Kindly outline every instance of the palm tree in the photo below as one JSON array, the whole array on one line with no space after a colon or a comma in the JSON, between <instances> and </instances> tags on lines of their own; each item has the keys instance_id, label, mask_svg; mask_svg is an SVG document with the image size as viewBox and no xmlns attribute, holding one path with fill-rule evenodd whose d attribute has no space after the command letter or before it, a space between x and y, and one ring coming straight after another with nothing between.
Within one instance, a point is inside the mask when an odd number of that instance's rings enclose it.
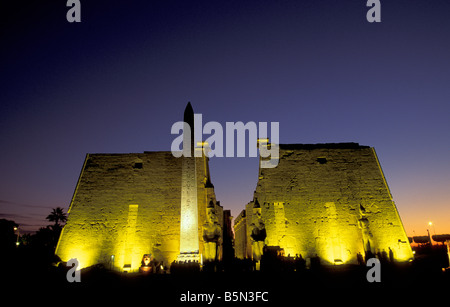
<instances>
[{"instance_id":1,"label":"palm tree","mask_svg":"<svg viewBox=\"0 0 450 307\"><path fill-rule=\"evenodd\" d=\"M60 226L59 222L61 222L65 223L67 219L67 217L66 213L64 213L62 208L61 207L57 207L57 208L52 209L52 212L45 218L47 219L51 222L55 222L54 226L57 227L57 226L59 227Z\"/></svg>"}]
</instances>

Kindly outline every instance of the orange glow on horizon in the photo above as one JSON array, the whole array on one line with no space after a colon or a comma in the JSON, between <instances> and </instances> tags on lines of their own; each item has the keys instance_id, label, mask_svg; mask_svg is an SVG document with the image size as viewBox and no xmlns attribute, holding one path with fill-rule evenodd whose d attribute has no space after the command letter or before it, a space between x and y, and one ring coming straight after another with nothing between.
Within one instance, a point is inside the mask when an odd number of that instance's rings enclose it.
<instances>
[{"instance_id":1,"label":"orange glow on horizon","mask_svg":"<svg viewBox=\"0 0 450 307\"><path fill-rule=\"evenodd\" d=\"M447 203L445 196L437 195L430 195L428 199L425 201L426 195L421 194L420 198L412 193L401 193L397 192L394 196L394 200L396 204L406 232L409 237L427 235L427 229L430 229L432 235L437 234L450 234L450 204ZM449 193L446 190L445 193ZM431 222L431 226L428 224Z\"/></svg>"}]
</instances>

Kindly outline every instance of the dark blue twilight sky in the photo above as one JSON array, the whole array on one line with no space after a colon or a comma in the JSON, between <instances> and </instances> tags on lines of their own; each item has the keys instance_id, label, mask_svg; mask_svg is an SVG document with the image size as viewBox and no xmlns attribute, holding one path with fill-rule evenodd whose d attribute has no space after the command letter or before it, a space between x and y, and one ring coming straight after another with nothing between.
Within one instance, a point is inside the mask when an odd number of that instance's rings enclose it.
<instances>
[{"instance_id":1,"label":"dark blue twilight sky","mask_svg":"<svg viewBox=\"0 0 450 307\"><path fill-rule=\"evenodd\" d=\"M174 136L170 134L171 125L182 118L187 101L191 101L196 113L203 113L203 121L279 122L281 143L357 142L375 147L408 234L425 234L428 221L433 221L437 233L450 233L450 1L381 1L381 23L366 22L366 0L252 1L93 1L81 0L81 23L67 23L65 1L22 1L2 0L0 6L0 104L0 217L14 220L27 232L46 224L45 217L54 206L68 208L86 153L118 153L169 150ZM211 173L218 200L236 216L252 197L257 179L258 158L211 158Z\"/></svg>"}]
</instances>

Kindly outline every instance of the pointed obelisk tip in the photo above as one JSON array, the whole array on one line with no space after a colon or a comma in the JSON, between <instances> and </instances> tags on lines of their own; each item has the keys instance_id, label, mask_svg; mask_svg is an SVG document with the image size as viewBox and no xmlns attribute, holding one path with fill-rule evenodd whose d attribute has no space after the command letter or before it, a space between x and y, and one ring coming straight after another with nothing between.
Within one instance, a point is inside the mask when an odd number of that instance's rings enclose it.
<instances>
[{"instance_id":1,"label":"pointed obelisk tip","mask_svg":"<svg viewBox=\"0 0 450 307\"><path fill-rule=\"evenodd\" d=\"M193 125L191 125L191 129L193 128L194 112L192 106L190 102L189 101L185 109L184 114L184 122L186 122Z\"/></svg>"},{"instance_id":2,"label":"pointed obelisk tip","mask_svg":"<svg viewBox=\"0 0 450 307\"><path fill-rule=\"evenodd\" d=\"M193 108L190 102L189 101L185 109L185 113L188 112L188 111L193 113Z\"/></svg>"}]
</instances>

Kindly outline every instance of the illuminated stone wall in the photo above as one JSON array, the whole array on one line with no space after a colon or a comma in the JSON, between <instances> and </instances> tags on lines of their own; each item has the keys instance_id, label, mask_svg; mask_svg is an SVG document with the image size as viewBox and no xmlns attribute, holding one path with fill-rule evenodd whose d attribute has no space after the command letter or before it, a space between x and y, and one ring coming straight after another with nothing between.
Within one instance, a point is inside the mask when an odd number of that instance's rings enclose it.
<instances>
[{"instance_id":1,"label":"illuminated stone wall","mask_svg":"<svg viewBox=\"0 0 450 307\"><path fill-rule=\"evenodd\" d=\"M301 254L303 258L320 257L322 263L330 264L339 263L357 263L357 253L365 254L365 249L375 253L385 251L389 256L389 247L397 261L407 261L413 257L404 229L373 148L352 143L340 144L292 145L280 145L280 163L275 169L260 169L258 183L254 196L260 204L262 216L267 231L266 245L284 248L285 256ZM246 205L247 241L251 241L249 235L251 231L251 215L253 202ZM242 237L242 230L235 227L236 238ZM251 243L246 245L251 251Z\"/></svg>"},{"instance_id":2,"label":"illuminated stone wall","mask_svg":"<svg viewBox=\"0 0 450 307\"><path fill-rule=\"evenodd\" d=\"M248 240L247 241L248 236L247 231L247 221L246 212L244 209L234 221L235 243L235 256L240 259L251 258L251 249L247 246Z\"/></svg>"},{"instance_id":3,"label":"illuminated stone wall","mask_svg":"<svg viewBox=\"0 0 450 307\"><path fill-rule=\"evenodd\" d=\"M143 254L150 254L168 264L175 260L180 250L180 214L182 158L174 158L170 152L147 152L138 154L87 154L85 161L69 210L68 220L63 230L55 253L64 261L74 258L79 260L81 267L85 267L100 263L121 270L135 271L139 267ZM198 202L200 254L203 250L202 237L202 229L206 216L206 205L212 198L216 206L219 221L223 221L223 209L216 203L213 186L210 182L207 157L196 158Z\"/></svg>"}]
</instances>

